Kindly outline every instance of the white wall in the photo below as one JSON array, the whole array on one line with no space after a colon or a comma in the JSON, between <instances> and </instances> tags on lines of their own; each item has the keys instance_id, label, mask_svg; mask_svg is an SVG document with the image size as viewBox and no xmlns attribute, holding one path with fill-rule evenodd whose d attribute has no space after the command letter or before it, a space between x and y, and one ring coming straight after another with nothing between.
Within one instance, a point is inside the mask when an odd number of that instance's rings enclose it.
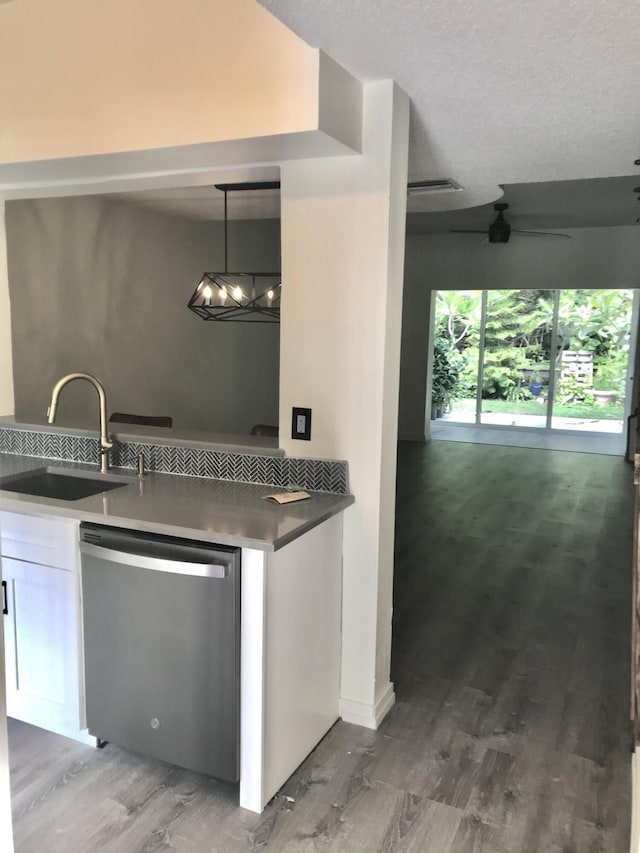
<instances>
[{"instance_id":1,"label":"white wall","mask_svg":"<svg viewBox=\"0 0 640 853\"><path fill-rule=\"evenodd\" d=\"M72 370L94 373L106 384L109 410L151 415L172 415L175 428L247 434L254 424L278 422L279 325L204 322L185 306L203 272L224 269L223 223L185 219L98 196L7 202L7 237L12 316L16 417L27 421L44 419L53 383ZM247 270L278 270L280 266L279 220L232 221L229 225L229 269ZM61 396L58 423L80 426L96 424L96 395L86 383L72 383Z\"/></svg>"},{"instance_id":2,"label":"white wall","mask_svg":"<svg viewBox=\"0 0 640 853\"><path fill-rule=\"evenodd\" d=\"M357 501L345 516L342 687L342 712L345 719L376 726L393 697L389 676L390 663L397 410L408 139L409 98L389 81L364 86L363 155L358 156L283 164L281 201L283 277L287 290L283 292L281 344L280 443L290 454L349 460L351 487ZM311 442L290 440L292 405L313 408Z\"/></svg>"},{"instance_id":3,"label":"white wall","mask_svg":"<svg viewBox=\"0 0 640 853\"><path fill-rule=\"evenodd\" d=\"M411 235L407 237L404 289L399 434L407 438L421 438L425 433L425 414L428 365L429 310L431 291L441 290L527 288L539 289L606 288L640 288L640 232L637 225L628 227L565 229L572 239L553 238L513 237L508 244L477 244L474 235Z\"/></svg>"},{"instance_id":4,"label":"white wall","mask_svg":"<svg viewBox=\"0 0 640 853\"><path fill-rule=\"evenodd\" d=\"M14 398L11 343L11 316L7 264L7 255L5 221L5 203L0 199L0 415L11 415L14 411Z\"/></svg>"},{"instance_id":5,"label":"white wall","mask_svg":"<svg viewBox=\"0 0 640 853\"><path fill-rule=\"evenodd\" d=\"M4 221L4 204L0 200L0 414L13 414L13 391L11 365L11 339L8 283L6 259L6 247ZM0 627L0 850L12 853L13 849L11 806L9 783L9 774L6 711L6 696L4 666L4 642L3 631Z\"/></svg>"},{"instance_id":6,"label":"white wall","mask_svg":"<svg viewBox=\"0 0 640 853\"><path fill-rule=\"evenodd\" d=\"M474 235L412 235L407 238L407 260L405 274L407 278L420 279L431 289L569 288L635 288L640 280L640 242L638 225L622 227L565 229L572 239L521 237L514 236L508 244L476 244Z\"/></svg>"},{"instance_id":7,"label":"white wall","mask_svg":"<svg viewBox=\"0 0 640 853\"><path fill-rule=\"evenodd\" d=\"M226 139L241 139L313 129L318 121L318 53L252 0L180 0L111 0L108 4L80 3L75 0L30 0L0 5L0 52L4 70L0 86L0 114L4 118L0 140L0 160L7 163L184 145Z\"/></svg>"},{"instance_id":8,"label":"white wall","mask_svg":"<svg viewBox=\"0 0 640 853\"><path fill-rule=\"evenodd\" d=\"M429 322L432 291L425 285L425 281L421 268L415 273L409 271L410 257L409 242L412 238L407 236L407 256L405 265L401 349L401 359L398 425L399 440L424 441L428 436L429 421L425 418L426 395L425 380L425 368L429 359Z\"/></svg>"}]
</instances>

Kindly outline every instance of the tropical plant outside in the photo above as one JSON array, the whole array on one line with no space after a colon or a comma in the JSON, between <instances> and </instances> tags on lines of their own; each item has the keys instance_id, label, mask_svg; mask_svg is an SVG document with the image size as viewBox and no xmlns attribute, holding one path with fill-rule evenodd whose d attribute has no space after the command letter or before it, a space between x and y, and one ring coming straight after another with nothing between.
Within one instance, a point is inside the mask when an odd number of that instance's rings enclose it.
<instances>
[{"instance_id":1,"label":"tropical plant outside","mask_svg":"<svg viewBox=\"0 0 640 853\"><path fill-rule=\"evenodd\" d=\"M444 337L437 337L434 344L434 354L432 388L432 400L437 412L441 415L444 408L450 406L455 396L455 392L459 382L459 372L449 340Z\"/></svg>"},{"instance_id":2,"label":"tropical plant outside","mask_svg":"<svg viewBox=\"0 0 640 853\"><path fill-rule=\"evenodd\" d=\"M554 417L601 420L622 418L627 371L633 290L563 290L559 292L556 349L553 354L554 291L548 290L503 290L487 292L484 328L484 359L480 397L482 413L532 414L545 415L549 401L551 374L555 375ZM482 293L478 291L438 291L436 298L436 341L434 353L433 400L454 413L476 411L482 313Z\"/></svg>"}]
</instances>

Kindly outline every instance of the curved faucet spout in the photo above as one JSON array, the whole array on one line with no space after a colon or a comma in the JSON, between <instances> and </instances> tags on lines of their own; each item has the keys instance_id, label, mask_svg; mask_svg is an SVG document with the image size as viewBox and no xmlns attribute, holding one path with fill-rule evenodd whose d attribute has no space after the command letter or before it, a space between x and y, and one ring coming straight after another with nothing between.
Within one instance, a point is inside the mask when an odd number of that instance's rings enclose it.
<instances>
[{"instance_id":1,"label":"curved faucet spout","mask_svg":"<svg viewBox=\"0 0 640 853\"><path fill-rule=\"evenodd\" d=\"M107 473L109 463L108 454L113 445L107 433L107 418L106 395L104 387L96 377L88 373L76 372L62 377L55 385L52 391L51 403L47 411L48 422L52 424L55 420L59 394L66 384L75 379L83 379L91 383L95 388L98 394L99 400L100 435L100 473Z\"/></svg>"}]
</instances>

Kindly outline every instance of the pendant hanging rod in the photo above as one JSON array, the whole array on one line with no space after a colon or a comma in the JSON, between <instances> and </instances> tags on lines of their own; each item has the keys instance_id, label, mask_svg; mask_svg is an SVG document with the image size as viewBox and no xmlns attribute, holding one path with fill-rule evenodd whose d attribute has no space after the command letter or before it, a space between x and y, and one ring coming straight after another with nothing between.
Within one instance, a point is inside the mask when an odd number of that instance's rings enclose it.
<instances>
[{"instance_id":1,"label":"pendant hanging rod","mask_svg":"<svg viewBox=\"0 0 640 853\"><path fill-rule=\"evenodd\" d=\"M265 181L261 182L239 182L216 184L214 185L216 189L224 193L224 267L225 273L228 273L228 219L227 196L227 192L265 190L279 190L281 185L281 181Z\"/></svg>"},{"instance_id":2,"label":"pendant hanging rod","mask_svg":"<svg viewBox=\"0 0 640 853\"><path fill-rule=\"evenodd\" d=\"M224 267L225 273L228 273L228 228L227 205L227 191L225 188L224 193Z\"/></svg>"}]
</instances>

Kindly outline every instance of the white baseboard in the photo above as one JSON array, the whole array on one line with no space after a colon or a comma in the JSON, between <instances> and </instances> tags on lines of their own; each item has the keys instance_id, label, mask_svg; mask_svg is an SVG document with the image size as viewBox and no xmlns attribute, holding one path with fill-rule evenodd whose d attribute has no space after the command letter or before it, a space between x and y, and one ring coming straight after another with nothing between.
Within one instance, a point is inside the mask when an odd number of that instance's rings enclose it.
<instances>
[{"instance_id":1,"label":"white baseboard","mask_svg":"<svg viewBox=\"0 0 640 853\"><path fill-rule=\"evenodd\" d=\"M393 683L389 681L374 704L364 703L358 701L341 698L339 705L340 717L346 722L376 730L380 725L395 702L395 695Z\"/></svg>"},{"instance_id":2,"label":"white baseboard","mask_svg":"<svg viewBox=\"0 0 640 853\"><path fill-rule=\"evenodd\" d=\"M97 748L98 738L90 734L87 729L77 732L67 734L66 736L81 743Z\"/></svg>"},{"instance_id":3,"label":"white baseboard","mask_svg":"<svg viewBox=\"0 0 640 853\"><path fill-rule=\"evenodd\" d=\"M631 840L630 853L640 853L640 752L636 749L632 755L632 762L631 766L632 774L632 804L631 827Z\"/></svg>"},{"instance_id":4,"label":"white baseboard","mask_svg":"<svg viewBox=\"0 0 640 853\"><path fill-rule=\"evenodd\" d=\"M424 443L428 440L424 434L417 434L401 433L397 436L399 441L408 441L413 442Z\"/></svg>"}]
</instances>

